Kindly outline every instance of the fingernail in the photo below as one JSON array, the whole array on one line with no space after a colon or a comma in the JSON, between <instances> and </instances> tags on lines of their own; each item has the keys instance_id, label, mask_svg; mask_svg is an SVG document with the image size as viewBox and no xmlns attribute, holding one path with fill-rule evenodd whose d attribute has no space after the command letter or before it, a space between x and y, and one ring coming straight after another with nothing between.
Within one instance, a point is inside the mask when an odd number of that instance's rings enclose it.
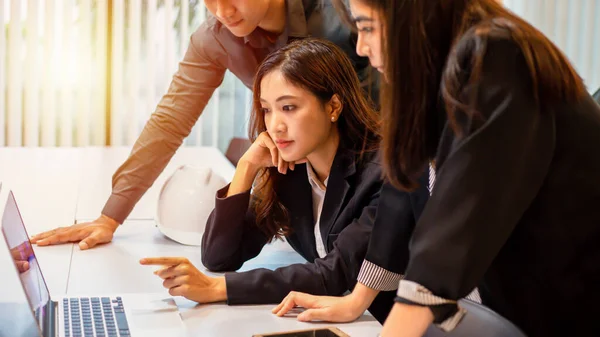
<instances>
[{"instance_id":1,"label":"fingernail","mask_svg":"<svg viewBox=\"0 0 600 337\"><path fill-rule=\"evenodd\" d=\"M85 242L81 242L80 241L79 246L81 250L85 250L89 248L88 244Z\"/></svg>"}]
</instances>

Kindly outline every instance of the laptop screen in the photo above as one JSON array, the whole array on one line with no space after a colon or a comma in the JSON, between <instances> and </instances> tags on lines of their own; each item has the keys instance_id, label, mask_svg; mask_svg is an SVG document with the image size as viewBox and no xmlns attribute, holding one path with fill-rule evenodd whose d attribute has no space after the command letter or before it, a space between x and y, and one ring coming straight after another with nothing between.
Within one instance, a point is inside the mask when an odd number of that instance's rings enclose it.
<instances>
[{"instance_id":1,"label":"laptop screen","mask_svg":"<svg viewBox=\"0 0 600 337\"><path fill-rule=\"evenodd\" d=\"M9 192L1 221L2 221L2 231L9 249L11 257L15 265L24 290L39 327L43 330L47 304L50 300L50 296L32 247L13 194ZM45 335L43 331L41 335Z\"/></svg>"}]
</instances>

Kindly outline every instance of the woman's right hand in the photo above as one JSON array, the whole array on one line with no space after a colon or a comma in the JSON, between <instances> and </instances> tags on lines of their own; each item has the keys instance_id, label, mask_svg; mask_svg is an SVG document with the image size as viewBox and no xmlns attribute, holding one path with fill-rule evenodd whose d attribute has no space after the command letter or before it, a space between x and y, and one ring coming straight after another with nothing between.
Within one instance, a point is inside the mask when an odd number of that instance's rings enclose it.
<instances>
[{"instance_id":1,"label":"woman's right hand","mask_svg":"<svg viewBox=\"0 0 600 337\"><path fill-rule=\"evenodd\" d=\"M353 290L351 294L342 297L322 296L318 296L292 291L288 295L272 312L280 317L285 315L296 307L303 307L307 310L298 315L297 319L301 321L313 321L317 320L335 322L350 322L355 320L361 316L369 307L379 293L379 291L368 287L358 282Z\"/></svg>"},{"instance_id":2,"label":"woman's right hand","mask_svg":"<svg viewBox=\"0 0 600 337\"><path fill-rule=\"evenodd\" d=\"M260 169L270 167L277 167L279 173L286 174L288 169L294 170L295 164L294 162L289 163L283 160L276 145L268 133L267 131L261 133L242 157L240 160L249 165L254 171L258 172Z\"/></svg>"},{"instance_id":3,"label":"woman's right hand","mask_svg":"<svg viewBox=\"0 0 600 337\"><path fill-rule=\"evenodd\" d=\"M297 320L306 322L315 321L340 322L344 323L353 321L360 317L366 309L362 305L357 302L352 294L340 297L326 296L318 296L292 291L286 297L279 305L272 310L272 313L280 317L284 316L297 307L305 308L306 310L297 315Z\"/></svg>"},{"instance_id":4,"label":"woman's right hand","mask_svg":"<svg viewBox=\"0 0 600 337\"><path fill-rule=\"evenodd\" d=\"M251 189L253 183L257 175L261 169L269 167L277 167L279 173L286 174L288 169L294 170L295 164L301 162L292 163L288 163L281 158L278 148L267 132L262 132L239 160L234 176L230 184L226 196L230 196L245 192Z\"/></svg>"},{"instance_id":5,"label":"woman's right hand","mask_svg":"<svg viewBox=\"0 0 600 337\"><path fill-rule=\"evenodd\" d=\"M94 221L74 225L67 227L62 227L35 235L31 238L31 242L40 246L51 245L74 242L79 242L79 247L83 250L95 247L97 245L110 242L113 238L113 234L120 224L107 216L102 215Z\"/></svg>"}]
</instances>

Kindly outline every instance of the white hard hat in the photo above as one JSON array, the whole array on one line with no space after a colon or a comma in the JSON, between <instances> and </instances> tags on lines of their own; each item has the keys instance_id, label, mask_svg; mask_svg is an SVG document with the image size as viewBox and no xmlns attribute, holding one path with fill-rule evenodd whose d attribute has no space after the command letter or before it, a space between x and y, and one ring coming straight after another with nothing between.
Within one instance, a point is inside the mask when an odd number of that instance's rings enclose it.
<instances>
[{"instance_id":1,"label":"white hard hat","mask_svg":"<svg viewBox=\"0 0 600 337\"><path fill-rule=\"evenodd\" d=\"M177 242L187 245L200 246L208 217L214 208L216 192L226 185L226 180L208 167L195 167L187 165L182 165L168 179L163 186L159 195L157 211L155 220L159 229L164 235Z\"/></svg>"}]
</instances>

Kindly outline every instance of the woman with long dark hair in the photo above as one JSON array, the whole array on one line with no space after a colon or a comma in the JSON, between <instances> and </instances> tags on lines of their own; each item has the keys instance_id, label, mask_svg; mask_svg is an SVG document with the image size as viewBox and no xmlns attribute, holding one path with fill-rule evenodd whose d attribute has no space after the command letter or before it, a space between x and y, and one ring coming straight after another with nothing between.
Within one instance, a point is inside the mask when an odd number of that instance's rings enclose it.
<instances>
[{"instance_id":1,"label":"woman with long dark hair","mask_svg":"<svg viewBox=\"0 0 600 337\"><path fill-rule=\"evenodd\" d=\"M217 193L216 206L207 223L202 244L202 262L210 271L237 271L246 261L256 257L268 242L283 238L310 263L292 265L273 270L257 269L239 273L226 273L224 277L211 278L201 273L186 258L150 258L142 260L143 264L167 265L158 274L172 295L179 295L198 302L226 301L230 304L263 304L280 302L292 289L320 295L341 295L353 288L367 249L382 184L382 172L377 152L379 148L379 117L361 89L358 78L350 61L339 47L325 40L305 39L287 45L268 56L258 69L253 90L254 100L250 126L250 138L253 143L238 163L232 182ZM395 292L382 292L368 309L382 323L391 309ZM424 189L413 193L403 193L407 196L404 211L408 225L414 226L413 209L422 209L423 202L411 202L412 198L428 192Z\"/></svg>"},{"instance_id":2,"label":"woman with long dark hair","mask_svg":"<svg viewBox=\"0 0 600 337\"><path fill-rule=\"evenodd\" d=\"M494 0L350 0L352 16L359 32L358 53L369 57L386 79L382 97L384 167L386 175L399 190L411 190L417 186L416 177L428 165L432 171L432 194L411 237L410 255L403 279L399 282L397 302L385 323L382 336L421 336L432 321L447 331L453 329L465 313L456 302L478 286L483 303L518 325L526 334L534 336L600 336L600 327L595 320L599 314L600 250L600 154L600 109L567 59L553 43L536 29ZM329 307L328 316L336 321L341 308L329 298L320 300L313 298L312 307ZM386 236L375 234L390 229L375 226L366 259L386 241ZM381 40L371 36L375 30L381 30ZM405 240L388 236L387 240Z\"/></svg>"}]
</instances>

